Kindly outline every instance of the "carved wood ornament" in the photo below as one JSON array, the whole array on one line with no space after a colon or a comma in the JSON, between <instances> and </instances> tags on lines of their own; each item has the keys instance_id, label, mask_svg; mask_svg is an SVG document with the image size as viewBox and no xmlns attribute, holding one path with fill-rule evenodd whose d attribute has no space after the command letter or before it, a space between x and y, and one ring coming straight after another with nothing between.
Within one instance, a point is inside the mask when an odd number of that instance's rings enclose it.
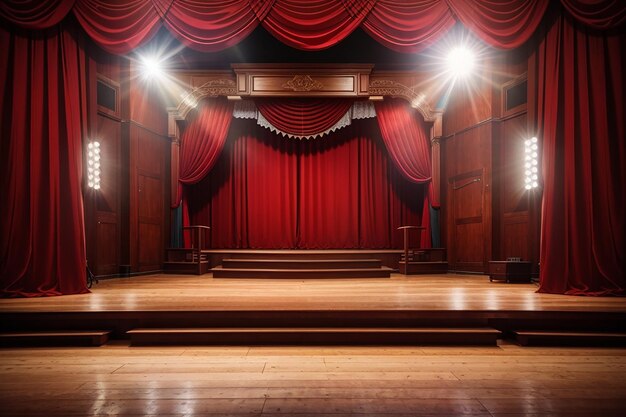
<instances>
[{"instance_id":1,"label":"carved wood ornament","mask_svg":"<svg viewBox=\"0 0 626 417\"><path fill-rule=\"evenodd\" d=\"M313 90L322 90L324 86L321 82L312 79L312 77L308 75L295 75L292 79L284 83L282 86L285 89L290 89L294 91L301 92L305 92Z\"/></svg>"}]
</instances>

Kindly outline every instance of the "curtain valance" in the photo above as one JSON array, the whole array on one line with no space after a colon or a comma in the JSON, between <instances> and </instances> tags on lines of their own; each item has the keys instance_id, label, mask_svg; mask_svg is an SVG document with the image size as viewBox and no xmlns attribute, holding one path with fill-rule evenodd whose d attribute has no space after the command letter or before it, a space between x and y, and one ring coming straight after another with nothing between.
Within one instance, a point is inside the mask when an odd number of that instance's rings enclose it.
<instances>
[{"instance_id":1,"label":"curtain valance","mask_svg":"<svg viewBox=\"0 0 626 417\"><path fill-rule=\"evenodd\" d=\"M359 26L377 41L391 49L403 52L417 52L431 45L450 29L456 22L460 22L490 45L502 48L515 48L527 41L535 31L546 11L550 0L508 0L497 2L486 0L350 0L219 0L208 2L200 2L193 0L132 0L123 2L112 0L5 0L0 3L0 18L14 26L34 30L46 29L59 23L70 12L74 14L83 28L98 45L113 53L127 53L151 38L163 25L185 45L206 52L217 51L233 46L244 39L260 24L277 39L292 47L304 50L320 50L338 44ZM562 6L577 22L596 28L612 28L623 25L626 20L626 5L618 0L561 0Z\"/></svg>"},{"instance_id":2,"label":"curtain valance","mask_svg":"<svg viewBox=\"0 0 626 417\"><path fill-rule=\"evenodd\" d=\"M292 100L286 101L282 100L260 101L265 112L260 112L253 100L236 101L233 113L233 118L248 119L255 119L258 125L285 137L300 139L310 139L323 136L352 124L352 120L359 119L372 118L376 116L374 105L371 101L348 101L336 103L336 100ZM352 103L348 110L341 115L344 105Z\"/></svg>"}]
</instances>

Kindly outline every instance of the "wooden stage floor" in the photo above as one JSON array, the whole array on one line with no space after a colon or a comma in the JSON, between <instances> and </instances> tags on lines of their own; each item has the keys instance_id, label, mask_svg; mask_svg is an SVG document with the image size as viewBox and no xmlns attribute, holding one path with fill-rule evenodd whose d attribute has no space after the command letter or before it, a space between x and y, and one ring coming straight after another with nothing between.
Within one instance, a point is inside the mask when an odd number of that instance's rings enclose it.
<instances>
[{"instance_id":1,"label":"wooden stage floor","mask_svg":"<svg viewBox=\"0 0 626 417\"><path fill-rule=\"evenodd\" d=\"M462 416L485 417L609 417L626 415L626 348L581 348L521 347L504 340L490 347L410 346L185 346L133 347L125 340L118 340L97 348L0 348L0 416L97 416L101 415L183 417L207 416L236 417L355 417ZM87 316L93 326L101 315L113 323L123 319L154 317L203 317L218 313L221 320L248 310L247 320L260 312L273 312L283 321L296 312L325 312L332 320L360 312L364 319L376 318L384 312L399 316L421 317L429 315L515 317L532 314L538 318L571 313L579 317L618 317L622 322L626 311L626 299L579 297L537 294L535 284L490 283L486 276L451 275L406 277L394 274L391 279L299 280L277 280L215 279L207 276L149 276L101 281L90 294L39 299L0 299L0 317L5 325L25 314L39 320L50 316L55 321Z\"/></svg>"},{"instance_id":2,"label":"wooden stage floor","mask_svg":"<svg viewBox=\"0 0 626 417\"><path fill-rule=\"evenodd\" d=\"M443 312L447 311L493 313L518 312L575 312L586 313L603 312L626 313L626 298L568 296L536 293L537 284L509 284L502 282L490 282L486 276L452 274L409 276L393 274L391 278L345 279L213 279L210 274L200 276L176 275L153 275L106 280L94 285L90 294L42 298L0 300L0 313L17 312L121 312L144 311L372 311L420 311Z\"/></svg>"}]
</instances>

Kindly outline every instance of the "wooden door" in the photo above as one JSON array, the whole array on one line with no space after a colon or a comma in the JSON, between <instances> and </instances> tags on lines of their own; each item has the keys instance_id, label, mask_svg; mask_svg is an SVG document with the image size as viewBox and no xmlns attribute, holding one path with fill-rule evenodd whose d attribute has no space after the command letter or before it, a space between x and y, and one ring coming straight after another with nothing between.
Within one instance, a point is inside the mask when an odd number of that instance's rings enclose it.
<instances>
[{"instance_id":1,"label":"wooden door","mask_svg":"<svg viewBox=\"0 0 626 417\"><path fill-rule=\"evenodd\" d=\"M448 239L455 244L450 246L449 261L451 270L473 272L484 272L489 252L489 241L485 224L485 177L483 169L463 173L448 179L449 211L448 209L449 222Z\"/></svg>"}]
</instances>

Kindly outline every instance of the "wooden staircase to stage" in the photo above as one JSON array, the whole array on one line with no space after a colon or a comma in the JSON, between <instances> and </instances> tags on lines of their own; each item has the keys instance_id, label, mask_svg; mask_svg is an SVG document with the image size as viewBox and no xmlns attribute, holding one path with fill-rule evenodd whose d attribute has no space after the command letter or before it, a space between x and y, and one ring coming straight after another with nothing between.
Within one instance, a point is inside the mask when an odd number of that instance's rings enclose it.
<instances>
[{"instance_id":1,"label":"wooden staircase to stage","mask_svg":"<svg viewBox=\"0 0 626 417\"><path fill-rule=\"evenodd\" d=\"M365 258L356 251L306 251L277 250L273 251L249 251L230 254L229 258L222 259L222 264L211 269L214 278L293 278L297 279L306 278L389 278L393 269L383 265L381 259Z\"/></svg>"}]
</instances>

